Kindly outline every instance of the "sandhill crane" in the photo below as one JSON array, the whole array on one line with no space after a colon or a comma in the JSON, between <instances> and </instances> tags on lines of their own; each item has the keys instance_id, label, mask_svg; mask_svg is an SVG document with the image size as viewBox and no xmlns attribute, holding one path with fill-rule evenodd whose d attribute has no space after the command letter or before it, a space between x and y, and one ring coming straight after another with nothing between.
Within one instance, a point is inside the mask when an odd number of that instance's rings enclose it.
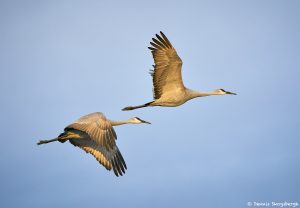
<instances>
[{"instance_id":1,"label":"sandhill crane","mask_svg":"<svg viewBox=\"0 0 300 208\"><path fill-rule=\"evenodd\" d=\"M125 111L150 106L162 106L173 107L178 106L183 104L187 101L194 98L199 97L214 95L223 95L227 94L236 95L235 93L227 91L223 89L219 89L212 91L206 92L202 92L191 90L185 87L182 80L181 70L182 66L182 60L177 54L175 49L165 35L160 31L161 36L156 34L157 39L153 38L151 39L154 41L149 43L154 47L148 47L152 53L155 65L153 65L154 70L149 71L153 79L153 87L154 101L149 102L145 104L136 106L129 106L121 109Z\"/></svg>"},{"instance_id":2,"label":"sandhill crane","mask_svg":"<svg viewBox=\"0 0 300 208\"><path fill-rule=\"evenodd\" d=\"M103 113L95 112L84 116L80 118L73 123L67 126L64 130L57 138L49 140L41 140L37 143L38 145L45 144L51 142L58 141L63 143L69 140L71 144L78 147L82 149L87 153L92 154L96 159L101 164L108 170L114 169L113 170L116 176L123 175L127 167L123 158L117 146L115 140L118 138L112 126L127 124L138 124L142 123L151 124L137 117L131 118L127 120L123 121L115 121L109 120L105 117Z\"/></svg>"}]
</instances>

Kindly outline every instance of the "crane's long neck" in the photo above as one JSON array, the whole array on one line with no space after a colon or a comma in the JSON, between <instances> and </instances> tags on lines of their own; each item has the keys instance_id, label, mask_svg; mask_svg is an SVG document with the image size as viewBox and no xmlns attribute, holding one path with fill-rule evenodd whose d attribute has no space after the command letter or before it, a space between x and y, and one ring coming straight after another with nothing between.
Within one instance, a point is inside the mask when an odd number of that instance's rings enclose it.
<instances>
[{"instance_id":1,"label":"crane's long neck","mask_svg":"<svg viewBox=\"0 0 300 208\"><path fill-rule=\"evenodd\" d=\"M215 95L220 95L215 91L201 92L199 91L189 90L190 98L191 99L198 97L201 97Z\"/></svg>"},{"instance_id":2,"label":"crane's long neck","mask_svg":"<svg viewBox=\"0 0 300 208\"><path fill-rule=\"evenodd\" d=\"M110 122L112 126L116 126L125 124L129 124L133 122L130 121L130 119L127 120L117 121L110 120Z\"/></svg>"}]
</instances>

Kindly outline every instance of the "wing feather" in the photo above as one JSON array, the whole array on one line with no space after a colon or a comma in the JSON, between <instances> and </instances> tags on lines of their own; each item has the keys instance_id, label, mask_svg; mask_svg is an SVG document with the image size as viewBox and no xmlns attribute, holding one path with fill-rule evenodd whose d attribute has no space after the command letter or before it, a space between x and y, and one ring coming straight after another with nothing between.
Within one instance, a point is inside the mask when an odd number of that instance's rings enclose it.
<instances>
[{"instance_id":1,"label":"wing feather","mask_svg":"<svg viewBox=\"0 0 300 208\"><path fill-rule=\"evenodd\" d=\"M162 47L163 49L164 47L164 43L163 43L159 41L154 38L152 38L153 42L158 45Z\"/></svg>"},{"instance_id":2,"label":"wing feather","mask_svg":"<svg viewBox=\"0 0 300 208\"><path fill-rule=\"evenodd\" d=\"M181 70L182 66L182 62L175 49L165 35L160 31L160 35L156 34L157 39L153 38L153 42L149 43L154 47L147 47L151 50L155 65L153 71L150 71L151 76L152 74L154 89L154 99L159 99L164 93L176 90L185 88L182 79Z\"/></svg>"},{"instance_id":3,"label":"wing feather","mask_svg":"<svg viewBox=\"0 0 300 208\"><path fill-rule=\"evenodd\" d=\"M163 45L162 47L152 42L149 43L152 45L152 46L161 50L164 50Z\"/></svg>"},{"instance_id":4,"label":"wing feather","mask_svg":"<svg viewBox=\"0 0 300 208\"><path fill-rule=\"evenodd\" d=\"M163 45L167 46L165 47L170 47L163 38L161 38L157 33L156 36L158 38L161 43L163 43Z\"/></svg>"},{"instance_id":5,"label":"wing feather","mask_svg":"<svg viewBox=\"0 0 300 208\"><path fill-rule=\"evenodd\" d=\"M116 176L123 175L127 167L123 158L117 146L115 141L117 137L116 133L110 123L102 113L97 112L82 117L76 121L65 128L65 132L70 132L78 136L70 136L69 140L74 146L78 146L86 152L92 154L96 159L101 164L108 170L114 169L113 170Z\"/></svg>"},{"instance_id":6,"label":"wing feather","mask_svg":"<svg viewBox=\"0 0 300 208\"><path fill-rule=\"evenodd\" d=\"M164 33L160 31L161 35L166 43L166 45L170 47L170 48L174 48L173 47L171 43L168 39L164 34Z\"/></svg>"}]
</instances>

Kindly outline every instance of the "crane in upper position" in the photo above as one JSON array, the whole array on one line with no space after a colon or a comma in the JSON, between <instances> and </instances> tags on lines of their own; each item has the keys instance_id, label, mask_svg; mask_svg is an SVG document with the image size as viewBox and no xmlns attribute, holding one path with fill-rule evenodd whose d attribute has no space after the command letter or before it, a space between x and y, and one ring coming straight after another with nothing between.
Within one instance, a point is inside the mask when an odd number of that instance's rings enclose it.
<instances>
[{"instance_id":1,"label":"crane in upper position","mask_svg":"<svg viewBox=\"0 0 300 208\"><path fill-rule=\"evenodd\" d=\"M37 143L38 145L45 144L51 142L58 141L63 143L69 140L71 144L78 147L82 149L87 153L92 154L96 159L101 164L108 170L114 169L113 170L116 176L123 175L123 174L127 168L126 164L117 146L115 140L118 138L112 126L127 124L137 124L144 123L151 124L137 117L131 118L127 120L123 121L115 121L109 120L105 117L103 113L97 112L86 115L80 118L76 121L65 128L63 133L60 134L57 138L49 140L41 140Z\"/></svg>"},{"instance_id":2,"label":"crane in upper position","mask_svg":"<svg viewBox=\"0 0 300 208\"><path fill-rule=\"evenodd\" d=\"M207 92L203 92L191 90L185 87L182 80L181 70L182 66L182 60L177 54L175 49L165 35L161 31L159 36L156 33L156 39L152 38L153 42L149 43L154 47L148 47L152 53L155 65L152 65L154 69L149 72L152 76L154 89L153 88L154 100L145 104L136 106L129 106L122 109L123 111L132 110L149 106L162 106L173 107L181 105L193 98L214 95L225 95L227 94L236 95L236 93L230 92L223 89L219 89L212 91Z\"/></svg>"}]
</instances>

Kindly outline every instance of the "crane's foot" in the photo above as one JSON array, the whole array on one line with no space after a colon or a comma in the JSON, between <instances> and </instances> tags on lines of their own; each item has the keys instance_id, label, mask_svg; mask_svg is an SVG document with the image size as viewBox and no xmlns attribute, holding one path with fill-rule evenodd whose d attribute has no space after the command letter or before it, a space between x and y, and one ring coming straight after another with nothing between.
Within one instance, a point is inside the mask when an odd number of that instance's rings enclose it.
<instances>
[{"instance_id":1,"label":"crane's foot","mask_svg":"<svg viewBox=\"0 0 300 208\"><path fill-rule=\"evenodd\" d=\"M38 145L49 143L47 140L39 140L41 141L37 142L37 146Z\"/></svg>"},{"instance_id":2,"label":"crane's foot","mask_svg":"<svg viewBox=\"0 0 300 208\"><path fill-rule=\"evenodd\" d=\"M131 106L129 106L124 108L121 110L124 111L134 110L135 108Z\"/></svg>"},{"instance_id":3,"label":"crane's foot","mask_svg":"<svg viewBox=\"0 0 300 208\"><path fill-rule=\"evenodd\" d=\"M58 138L54 138L56 139L46 140L39 140L41 141L37 142L37 146L38 145L44 144L56 141L58 141Z\"/></svg>"}]
</instances>

